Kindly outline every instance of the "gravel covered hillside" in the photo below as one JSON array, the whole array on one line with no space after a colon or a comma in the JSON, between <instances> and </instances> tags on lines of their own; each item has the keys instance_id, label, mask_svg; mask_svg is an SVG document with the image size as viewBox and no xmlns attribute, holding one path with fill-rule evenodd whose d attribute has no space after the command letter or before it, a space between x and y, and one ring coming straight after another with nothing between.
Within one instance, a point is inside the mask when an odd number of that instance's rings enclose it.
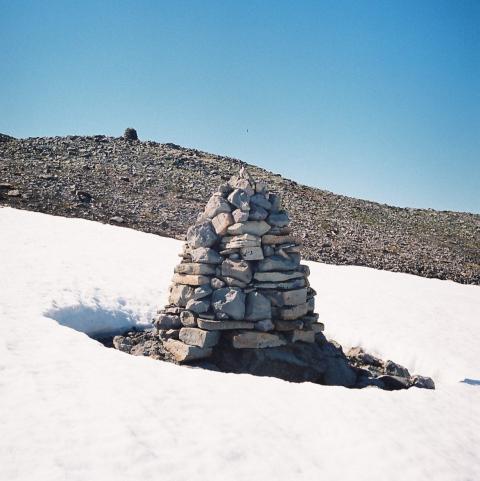
<instances>
[{"instance_id":1,"label":"gravel covered hillside","mask_svg":"<svg viewBox=\"0 0 480 481\"><path fill-rule=\"evenodd\" d=\"M306 259L334 264L359 265L432 277L470 284L480 284L480 215L419 209L399 208L337 195L330 192L302 185L238 160L180 147L176 145L108 137L102 135L17 139L0 134L0 205L70 217L78 217L116 224L164 236L182 238L188 226L193 223L212 192L244 165L257 180L267 180L271 190L282 194L284 208L290 211L293 232L304 237L303 255Z\"/></svg>"}]
</instances>

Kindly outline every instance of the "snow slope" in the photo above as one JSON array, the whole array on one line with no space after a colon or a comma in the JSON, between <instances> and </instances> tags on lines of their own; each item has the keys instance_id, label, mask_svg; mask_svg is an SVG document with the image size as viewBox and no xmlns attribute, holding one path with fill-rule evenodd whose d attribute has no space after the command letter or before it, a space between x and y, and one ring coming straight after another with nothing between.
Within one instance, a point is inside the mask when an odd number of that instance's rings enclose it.
<instances>
[{"instance_id":1,"label":"snow slope","mask_svg":"<svg viewBox=\"0 0 480 481\"><path fill-rule=\"evenodd\" d=\"M181 242L98 223L0 208L0 480L8 480L282 480L480 480L480 288L357 267L341 267L311 263L311 284L317 291L317 311L326 325L326 334L346 346L361 345L378 356L403 364L412 372L432 376L438 388L434 391L412 389L406 392L358 391L307 384L292 384L275 379L210 372L180 367L107 349L88 337L133 326L148 326L157 308L163 306Z\"/></svg>"}]
</instances>

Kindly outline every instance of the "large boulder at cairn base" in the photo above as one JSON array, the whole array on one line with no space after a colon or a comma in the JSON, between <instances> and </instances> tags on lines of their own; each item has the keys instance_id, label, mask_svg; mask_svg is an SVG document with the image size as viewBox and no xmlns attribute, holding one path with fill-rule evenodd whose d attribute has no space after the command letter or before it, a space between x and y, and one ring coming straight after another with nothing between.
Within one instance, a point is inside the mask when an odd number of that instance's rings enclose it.
<instances>
[{"instance_id":1,"label":"large boulder at cairn base","mask_svg":"<svg viewBox=\"0 0 480 481\"><path fill-rule=\"evenodd\" d=\"M260 376L276 377L291 382L310 382L322 384L327 368L327 361L316 344L297 343L266 349L235 349L231 343L222 340L213 350L211 361L223 372L240 373L245 373Z\"/></svg>"},{"instance_id":2,"label":"large boulder at cairn base","mask_svg":"<svg viewBox=\"0 0 480 481\"><path fill-rule=\"evenodd\" d=\"M327 370L324 379L324 383L327 385L333 385L346 387L351 388L356 384L357 376L356 374L346 361L342 358L338 357L326 357L327 365Z\"/></svg>"}]
</instances>

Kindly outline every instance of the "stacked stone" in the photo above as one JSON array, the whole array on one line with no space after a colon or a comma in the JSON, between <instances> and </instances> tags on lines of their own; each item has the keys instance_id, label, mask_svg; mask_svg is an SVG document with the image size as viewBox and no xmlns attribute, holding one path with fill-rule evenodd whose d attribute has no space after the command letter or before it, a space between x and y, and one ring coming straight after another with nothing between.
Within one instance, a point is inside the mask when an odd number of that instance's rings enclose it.
<instances>
[{"instance_id":1,"label":"stacked stone","mask_svg":"<svg viewBox=\"0 0 480 481\"><path fill-rule=\"evenodd\" d=\"M181 363L211 356L212 350L222 336L231 341L234 348L266 348L282 346L290 342L315 342L315 334L323 330L323 324L318 322L318 314L314 314L314 290L309 286L308 277L310 273L308 266L300 264L301 238L291 234L289 212L280 209L280 196L270 192L265 182L256 182L243 167L239 176L234 176L211 197L196 224L188 229L181 262L175 268L168 304L153 323L166 349Z\"/></svg>"}]
</instances>

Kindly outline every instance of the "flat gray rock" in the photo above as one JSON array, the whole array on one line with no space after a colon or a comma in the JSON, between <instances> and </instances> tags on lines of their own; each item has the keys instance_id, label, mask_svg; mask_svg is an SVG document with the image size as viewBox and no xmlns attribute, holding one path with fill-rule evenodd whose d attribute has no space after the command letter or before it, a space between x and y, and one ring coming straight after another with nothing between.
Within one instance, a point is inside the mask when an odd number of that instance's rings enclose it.
<instances>
[{"instance_id":1,"label":"flat gray rock","mask_svg":"<svg viewBox=\"0 0 480 481\"><path fill-rule=\"evenodd\" d=\"M265 197L266 196L257 193L250 198L250 201L251 207L254 205L261 207L264 209L269 210L271 209L272 205Z\"/></svg>"},{"instance_id":2,"label":"flat gray rock","mask_svg":"<svg viewBox=\"0 0 480 481\"><path fill-rule=\"evenodd\" d=\"M270 212L276 214L274 213L279 213L281 200L279 195L271 193L269 196L268 201L269 201L271 205Z\"/></svg>"},{"instance_id":3,"label":"flat gray rock","mask_svg":"<svg viewBox=\"0 0 480 481\"><path fill-rule=\"evenodd\" d=\"M222 255L229 255L230 253L237 252L239 248L246 247L261 247L261 237L255 235L249 234L241 234L243 235L225 236L223 237L221 245L225 247L226 252L222 250Z\"/></svg>"},{"instance_id":4,"label":"flat gray rock","mask_svg":"<svg viewBox=\"0 0 480 481\"><path fill-rule=\"evenodd\" d=\"M210 248L202 247L191 250L191 256L192 262L198 263L215 264L221 264L223 261L225 259L214 250Z\"/></svg>"},{"instance_id":5,"label":"flat gray rock","mask_svg":"<svg viewBox=\"0 0 480 481\"><path fill-rule=\"evenodd\" d=\"M274 307L279 307L300 305L306 303L307 288L299 288L301 289L288 290L284 291L276 290L271 290L261 291L262 294L266 296Z\"/></svg>"},{"instance_id":6,"label":"flat gray rock","mask_svg":"<svg viewBox=\"0 0 480 481\"><path fill-rule=\"evenodd\" d=\"M304 316L307 312L306 304L301 305L296 305L298 306L280 308L272 307L272 314L274 318L281 320L294 320Z\"/></svg>"},{"instance_id":7,"label":"flat gray rock","mask_svg":"<svg viewBox=\"0 0 480 481\"><path fill-rule=\"evenodd\" d=\"M261 243L262 242L250 240L242 240L240 241L231 241L224 245L225 249L230 251L231 250L236 249L235 252L238 252L238 249L246 247L260 247ZM230 255L230 252L227 254Z\"/></svg>"},{"instance_id":8,"label":"flat gray rock","mask_svg":"<svg viewBox=\"0 0 480 481\"><path fill-rule=\"evenodd\" d=\"M252 322L245 321L227 320L208 320L200 318L198 320L198 326L203 329L208 330L226 330L249 329L253 329L256 325Z\"/></svg>"},{"instance_id":9,"label":"flat gray rock","mask_svg":"<svg viewBox=\"0 0 480 481\"><path fill-rule=\"evenodd\" d=\"M307 288L300 289L292 290L281 292L280 294L282 297L285 306L291 306L302 305L307 302Z\"/></svg>"},{"instance_id":10,"label":"flat gray rock","mask_svg":"<svg viewBox=\"0 0 480 481\"><path fill-rule=\"evenodd\" d=\"M268 213L264 208L257 205L251 205L251 206L248 219L250 220L257 221L261 221L265 220L268 216Z\"/></svg>"},{"instance_id":11,"label":"flat gray rock","mask_svg":"<svg viewBox=\"0 0 480 481\"><path fill-rule=\"evenodd\" d=\"M195 313L200 314L204 313L208 311L210 307L210 301L206 299L196 300L191 299L193 300L188 301L187 306L186 304L186 309Z\"/></svg>"},{"instance_id":12,"label":"flat gray rock","mask_svg":"<svg viewBox=\"0 0 480 481\"><path fill-rule=\"evenodd\" d=\"M255 329L262 332L266 332L274 330L275 326L271 320L272 319L266 319L259 321L255 322Z\"/></svg>"},{"instance_id":13,"label":"flat gray rock","mask_svg":"<svg viewBox=\"0 0 480 481\"><path fill-rule=\"evenodd\" d=\"M154 327L158 330L165 330L179 328L182 326L179 316L175 315L160 314L158 318L153 322Z\"/></svg>"},{"instance_id":14,"label":"flat gray rock","mask_svg":"<svg viewBox=\"0 0 480 481\"><path fill-rule=\"evenodd\" d=\"M181 312L179 317L180 317L181 324L186 327L196 327L197 325L197 315L189 311L185 311Z\"/></svg>"},{"instance_id":15,"label":"flat gray rock","mask_svg":"<svg viewBox=\"0 0 480 481\"><path fill-rule=\"evenodd\" d=\"M248 283L239 280L232 277L226 276L225 277L221 277L221 278L224 282L226 286L233 287L237 287L242 289L246 288Z\"/></svg>"},{"instance_id":16,"label":"flat gray rock","mask_svg":"<svg viewBox=\"0 0 480 481\"><path fill-rule=\"evenodd\" d=\"M250 196L254 195L254 191L250 184L249 180L244 178L233 177L231 180L230 185L235 189L239 189L245 192Z\"/></svg>"},{"instance_id":17,"label":"flat gray rock","mask_svg":"<svg viewBox=\"0 0 480 481\"><path fill-rule=\"evenodd\" d=\"M315 343L315 332L312 330L299 329L295 329L285 333L285 337L287 341L293 343L298 342Z\"/></svg>"},{"instance_id":18,"label":"flat gray rock","mask_svg":"<svg viewBox=\"0 0 480 481\"><path fill-rule=\"evenodd\" d=\"M304 323L300 320L288 321L279 320L275 319L273 322L276 331L283 332L292 331L296 329L302 329Z\"/></svg>"},{"instance_id":19,"label":"flat gray rock","mask_svg":"<svg viewBox=\"0 0 480 481\"><path fill-rule=\"evenodd\" d=\"M261 194L262 196L267 195L268 195L268 187L267 183L262 181L258 181L255 185L255 190L256 194Z\"/></svg>"},{"instance_id":20,"label":"flat gray rock","mask_svg":"<svg viewBox=\"0 0 480 481\"><path fill-rule=\"evenodd\" d=\"M259 349L279 347L286 344L285 339L281 335L252 331L246 331L234 335L232 339L232 347L238 349Z\"/></svg>"},{"instance_id":21,"label":"flat gray rock","mask_svg":"<svg viewBox=\"0 0 480 481\"><path fill-rule=\"evenodd\" d=\"M224 236L222 240L222 243L238 242L239 241L248 240L258 242L261 244L261 237L257 235L246 233L245 234Z\"/></svg>"},{"instance_id":22,"label":"flat gray rock","mask_svg":"<svg viewBox=\"0 0 480 481\"><path fill-rule=\"evenodd\" d=\"M257 292L252 292L246 295L246 299L245 320L252 321L259 321L269 319L272 317L271 306L269 299Z\"/></svg>"},{"instance_id":23,"label":"flat gray rock","mask_svg":"<svg viewBox=\"0 0 480 481\"><path fill-rule=\"evenodd\" d=\"M289 216L285 213L279 213L277 214L271 213L266 220L268 224L272 226L279 227L283 227L289 225L290 221Z\"/></svg>"},{"instance_id":24,"label":"flat gray rock","mask_svg":"<svg viewBox=\"0 0 480 481\"><path fill-rule=\"evenodd\" d=\"M226 259L221 266L221 271L222 277L231 277L245 283L249 283L251 281L253 273L252 265L248 261L242 260L236 260Z\"/></svg>"},{"instance_id":25,"label":"flat gray rock","mask_svg":"<svg viewBox=\"0 0 480 481\"><path fill-rule=\"evenodd\" d=\"M237 223L245 222L248 220L249 216L249 212L247 211L245 211L245 212L239 209L236 209L232 214L233 218L236 224Z\"/></svg>"},{"instance_id":26,"label":"flat gray rock","mask_svg":"<svg viewBox=\"0 0 480 481\"><path fill-rule=\"evenodd\" d=\"M181 307L185 307L188 301L194 298L194 292L193 288L187 285L179 284L173 284L173 286L169 296L169 303Z\"/></svg>"},{"instance_id":27,"label":"flat gray rock","mask_svg":"<svg viewBox=\"0 0 480 481\"><path fill-rule=\"evenodd\" d=\"M317 313L308 313L305 315L301 317L303 318L301 318L304 323L304 324L309 326L315 324L313 323L317 323L319 318L319 314Z\"/></svg>"},{"instance_id":28,"label":"flat gray rock","mask_svg":"<svg viewBox=\"0 0 480 481\"><path fill-rule=\"evenodd\" d=\"M421 388L426 389L435 389L435 384L433 380L429 377L422 376L418 375L413 375L410 380L411 383L413 387Z\"/></svg>"},{"instance_id":29,"label":"flat gray rock","mask_svg":"<svg viewBox=\"0 0 480 481\"><path fill-rule=\"evenodd\" d=\"M248 222L238 223L234 224L228 227L228 233L234 235L250 234L258 236L262 236L270 230L271 226L264 221L246 221Z\"/></svg>"},{"instance_id":30,"label":"flat gray rock","mask_svg":"<svg viewBox=\"0 0 480 481\"><path fill-rule=\"evenodd\" d=\"M284 272L256 272L253 276L255 280L262 282L283 282L295 279L303 279L304 275L300 272L290 271L286 271Z\"/></svg>"},{"instance_id":31,"label":"flat gray rock","mask_svg":"<svg viewBox=\"0 0 480 481\"><path fill-rule=\"evenodd\" d=\"M316 334L322 333L325 329L325 328L324 324L320 322L318 322L311 324L311 328L315 333L316 337L318 335Z\"/></svg>"},{"instance_id":32,"label":"flat gray rock","mask_svg":"<svg viewBox=\"0 0 480 481\"><path fill-rule=\"evenodd\" d=\"M178 340L179 338L179 330L175 329L171 329L167 330L159 330L158 333L158 338L163 342L164 342L170 339L174 339Z\"/></svg>"},{"instance_id":33,"label":"flat gray rock","mask_svg":"<svg viewBox=\"0 0 480 481\"><path fill-rule=\"evenodd\" d=\"M245 315L245 295L240 288L223 288L214 291L212 295L212 305L214 312L222 312L226 314L231 318L235 320L243 320Z\"/></svg>"},{"instance_id":34,"label":"flat gray rock","mask_svg":"<svg viewBox=\"0 0 480 481\"><path fill-rule=\"evenodd\" d=\"M223 288L225 286L225 282L218 278L214 277L213 279L212 277L210 284L213 290L215 290Z\"/></svg>"},{"instance_id":35,"label":"flat gray rock","mask_svg":"<svg viewBox=\"0 0 480 481\"><path fill-rule=\"evenodd\" d=\"M181 274L175 273L172 279L173 283L183 284L193 286L200 286L205 284L209 284L211 280L211 277L203 275L199 275Z\"/></svg>"},{"instance_id":36,"label":"flat gray rock","mask_svg":"<svg viewBox=\"0 0 480 481\"><path fill-rule=\"evenodd\" d=\"M229 226L234 224L234 219L230 213L220 213L212 219L212 224L214 228L216 234L223 235L227 234L227 230Z\"/></svg>"},{"instance_id":37,"label":"flat gray rock","mask_svg":"<svg viewBox=\"0 0 480 481\"><path fill-rule=\"evenodd\" d=\"M173 355L177 362L186 362L209 357L212 355L212 348L207 348L203 349L199 347L186 344L182 342L177 340L169 339L164 343L164 347Z\"/></svg>"},{"instance_id":38,"label":"flat gray rock","mask_svg":"<svg viewBox=\"0 0 480 481\"><path fill-rule=\"evenodd\" d=\"M367 353L360 347L353 347L349 349L349 350L346 354L347 357L355 358L358 361L360 361L365 364L371 364L374 362L374 358L371 354Z\"/></svg>"},{"instance_id":39,"label":"flat gray rock","mask_svg":"<svg viewBox=\"0 0 480 481\"><path fill-rule=\"evenodd\" d=\"M239 189L235 189L228 197L228 201L236 207L242 211L249 211L250 209L249 200L250 202L250 196L244 191Z\"/></svg>"},{"instance_id":40,"label":"flat gray rock","mask_svg":"<svg viewBox=\"0 0 480 481\"><path fill-rule=\"evenodd\" d=\"M257 246L252 246L254 247L241 247L240 250L240 255L243 260L252 261L256 260L260 260L264 258L263 251L261 247Z\"/></svg>"},{"instance_id":41,"label":"flat gray rock","mask_svg":"<svg viewBox=\"0 0 480 481\"><path fill-rule=\"evenodd\" d=\"M295 263L288 259L284 257L277 255L266 257L257 264L257 269L259 272L280 271L291 271L295 269Z\"/></svg>"},{"instance_id":42,"label":"flat gray rock","mask_svg":"<svg viewBox=\"0 0 480 481\"><path fill-rule=\"evenodd\" d=\"M384 364L385 373L389 375L390 375L403 378L410 378L410 374L408 370L404 367L390 360L386 360Z\"/></svg>"},{"instance_id":43,"label":"flat gray rock","mask_svg":"<svg viewBox=\"0 0 480 481\"><path fill-rule=\"evenodd\" d=\"M288 281L280 282L255 282L255 286L259 289L264 289L268 290L275 289L285 290L294 289L300 288L305 286L305 280L302 278L296 279Z\"/></svg>"},{"instance_id":44,"label":"flat gray rock","mask_svg":"<svg viewBox=\"0 0 480 481\"><path fill-rule=\"evenodd\" d=\"M206 205L205 210L205 214L208 218L212 219L221 213L227 213L227 214L231 212L231 208L229 202L221 196L213 195L210 199Z\"/></svg>"},{"instance_id":45,"label":"flat gray rock","mask_svg":"<svg viewBox=\"0 0 480 481\"><path fill-rule=\"evenodd\" d=\"M213 275L215 272L215 265L211 265L203 263L196 263L190 262L192 263L186 263L178 264L174 269L175 273L185 274L202 275Z\"/></svg>"},{"instance_id":46,"label":"flat gray rock","mask_svg":"<svg viewBox=\"0 0 480 481\"><path fill-rule=\"evenodd\" d=\"M179 334L179 339L186 344L196 346L202 348L207 348L215 346L218 342L220 338L220 331L208 331L196 328L181 328Z\"/></svg>"},{"instance_id":47,"label":"flat gray rock","mask_svg":"<svg viewBox=\"0 0 480 481\"><path fill-rule=\"evenodd\" d=\"M213 291L212 287L210 285L206 284L204 285L199 287L194 290L194 298L195 300L199 300L204 298L210 295Z\"/></svg>"},{"instance_id":48,"label":"flat gray rock","mask_svg":"<svg viewBox=\"0 0 480 481\"><path fill-rule=\"evenodd\" d=\"M187 232L187 240L189 244L192 248L206 247L210 247L216 243L218 239L218 237L214 230L213 226L211 222L206 222L190 227Z\"/></svg>"}]
</instances>

